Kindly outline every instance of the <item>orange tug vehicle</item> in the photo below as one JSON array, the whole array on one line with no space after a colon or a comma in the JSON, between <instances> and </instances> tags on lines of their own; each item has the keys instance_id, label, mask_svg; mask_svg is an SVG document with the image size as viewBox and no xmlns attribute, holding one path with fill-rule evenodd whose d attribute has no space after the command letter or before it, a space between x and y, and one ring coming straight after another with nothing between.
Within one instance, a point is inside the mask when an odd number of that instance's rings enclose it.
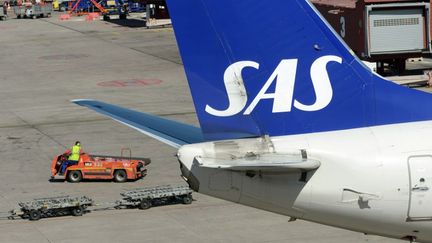
<instances>
[{"instance_id":1,"label":"orange tug vehicle","mask_svg":"<svg viewBox=\"0 0 432 243\"><path fill-rule=\"evenodd\" d=\"M55 157L52 162L51 167L51 180L66 180L73 183L77 183L84 179L89 180L113 180L116 182L125 182L128 180L136 180L144 177L147 173L146 166L151 162L149 158L125 157L123 155L123 149L122 152L122 156L118 157L116 156L92 155L85 153L81 153L80 158L77 164L69 166L66 170L63 175L59 175L61 165L67 160L67 154L62 154Z\"/></svg>"}]
</instances>

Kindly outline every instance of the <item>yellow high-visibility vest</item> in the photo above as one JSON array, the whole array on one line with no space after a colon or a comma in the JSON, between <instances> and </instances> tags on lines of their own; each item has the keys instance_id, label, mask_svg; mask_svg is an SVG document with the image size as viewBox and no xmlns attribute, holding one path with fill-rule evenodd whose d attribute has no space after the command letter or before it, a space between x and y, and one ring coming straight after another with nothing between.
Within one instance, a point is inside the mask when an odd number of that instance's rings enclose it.
<instances>
[{"instance_id":1,"label":"yellow high-visibility vest","mask_svg":"<svg viewBox=\"0 0 432 243\"><path fill-rule=\"evenodd\" d=\"M80 145L74 145L71 150L71 154L68 158L68 160L74 161L78 161L80 157L80 149L81 149Z\"/></svg>"}]
</instances>

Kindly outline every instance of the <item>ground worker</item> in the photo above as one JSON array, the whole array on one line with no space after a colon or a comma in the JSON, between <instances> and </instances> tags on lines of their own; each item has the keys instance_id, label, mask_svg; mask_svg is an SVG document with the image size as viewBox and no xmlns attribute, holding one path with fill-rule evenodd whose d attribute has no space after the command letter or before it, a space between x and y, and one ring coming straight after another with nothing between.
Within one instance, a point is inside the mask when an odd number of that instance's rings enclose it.
<instances>
[{"instance_id":1,"label":"ground worker","mask_svg":"<svg viewBox=\"0 0 432 243\"><path fill-rule=\"evenodd\" d=\"M8 6L9 6L7 1L4 1L3 6L3 13L6 17L7 16Z\"/></svg>"},{"instance_id":2,"label":"ground worker","mask_svg":"<svg viewBox=\"0 0 432 243\"><path fill-rule=\"evenodd\" d=\"M79 158L80 160L81 149L81 145L79 141L76 141L74 146L72 146L71 150L65 153L69 155L67 160L62 163L59 175L63 175L67 167L69 166L78 164Z\"/></svg>"}]
</instances>

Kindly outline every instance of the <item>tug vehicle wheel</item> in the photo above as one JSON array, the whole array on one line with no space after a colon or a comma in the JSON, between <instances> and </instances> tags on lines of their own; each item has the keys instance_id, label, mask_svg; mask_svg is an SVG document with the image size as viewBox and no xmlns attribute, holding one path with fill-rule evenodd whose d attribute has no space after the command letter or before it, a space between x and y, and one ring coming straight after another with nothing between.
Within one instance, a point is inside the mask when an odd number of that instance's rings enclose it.
<instances>
[{"instance_id":1,"label":"tug vehicle wheel","mask_svg":"<svg viewBox=\"0 0 432 243\"><path fill-rule=\"evenodd\" d=\"M123 170L116 170L114 173L114 181L120 183L126 182L127 180L127 175L125 171Z\"/></svg>"},{"instance_id":2,"label":"tug vehicle wheel","mask_svg":"<svg viewBox=\"0 0 432 243\"><path fill-rule=\"evenodd\" d=\"M82 175L80 171L76 170L72 171L70 171L67 176L67 180L72 183L77 183L81 181L82 179Z\"/></svg>"}]
</instances>

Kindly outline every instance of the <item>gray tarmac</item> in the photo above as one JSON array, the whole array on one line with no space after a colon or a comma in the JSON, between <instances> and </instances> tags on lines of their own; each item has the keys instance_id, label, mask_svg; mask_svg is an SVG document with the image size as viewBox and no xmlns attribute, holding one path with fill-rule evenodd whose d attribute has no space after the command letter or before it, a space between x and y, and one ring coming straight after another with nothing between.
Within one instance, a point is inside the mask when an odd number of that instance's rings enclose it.
<instances>
[{"instance_id":1,"label":"gray tarmac","mask_svg":"<svg viewBox=\"0 0 432 243\"><path fill-rule=\"evenodd\" d=\"M140 19L107 22L99 21L85 22L82 17L66 21L60 21L57 14L48 19L9 19L0 23L0 213L16 207L18 202L40 197L64 195L86 195L101 203L114 201L120 199L119 193L124 189L169 184L185 184L180 177L179 166L174 155L177 150L158 142L132 129L117 123L85 108L70 103L70 99L92 98L197 125L197 120L172 29L145 29ZM25 220L0 220L0 242L330 242L400 242L395 240L353 232L303 221L288 222L289 218L194 193L195 202L190 205L175 205L156 207L143 211L136 209L92 212L81 217L46 218L36 222ZM121 148L130 147L134 156L144 156L152 159L146 179L120 184L109 182L87 182L76 184L64 182L49 182L51 161L54 155L61 153L79 139L85 151L96 154L120 155Z\"/></svg>"}]
</instances>

